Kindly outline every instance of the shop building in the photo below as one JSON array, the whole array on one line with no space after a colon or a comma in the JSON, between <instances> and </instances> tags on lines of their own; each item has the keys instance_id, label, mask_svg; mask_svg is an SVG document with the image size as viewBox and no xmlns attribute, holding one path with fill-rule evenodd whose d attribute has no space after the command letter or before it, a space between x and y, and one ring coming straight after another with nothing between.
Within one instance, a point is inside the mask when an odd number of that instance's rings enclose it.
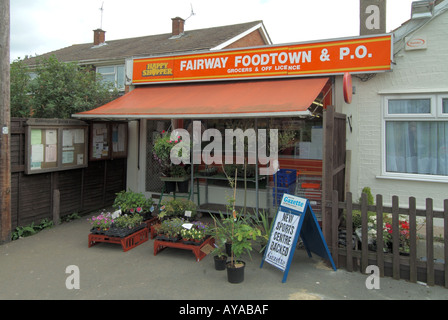
<instances>
[{"instance_id":1,"label":"shop building","mask_svg":"<svg viewBox=\"0 0 448 320\"><path fill-rule=\"evenodd\" d=\"M153 196L160 193L163 185L157 165L153 160L152 145L161 132L173 129L184 129L188 132L197 122L201 127L200 132L213 128L222 135L226 129L249 128L267 130L272 127L278 130L282 140L278 160L280 169L294 170L295 185L284 185L289 193L300 192L306 197L315 192L314 210L322 214L322 198L330 197L332 188L338 189L343 198L345 183L345 149L346 119L341 112L344 100L350 103L352 91L349 72L367 74L391 71L392 39L390 35L369 36L294 44L276 45L198 53L134 58L133 63L132 91L122 97L96 109L73 115L78 119L129 121L128 188ZM257 209L274 210L278 204L276 200L278 187L272 174L266 175L259 174L258 164L267 164L257 160L254 175L250 178L251 187L239 186L236 205ZM203 158L191 174L191 190L195 191L201 209L206 212L224 211L227 199L232 192L227 183L221 184L209 180L226 180L202 175L200 171L206 169Z\"/></svg>"}]
</instances>

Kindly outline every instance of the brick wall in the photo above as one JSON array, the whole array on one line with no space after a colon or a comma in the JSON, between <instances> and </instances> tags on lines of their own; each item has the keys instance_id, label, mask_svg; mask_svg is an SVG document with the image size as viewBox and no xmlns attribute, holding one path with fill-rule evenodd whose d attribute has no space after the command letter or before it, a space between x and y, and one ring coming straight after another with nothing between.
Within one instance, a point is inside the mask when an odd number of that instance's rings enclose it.
<instances>
[{"instance_id":1,"label":"brick wall","mask_svg":"<svg viewBox=\"0 0 448 320\"><path fill-rule=\"evenodd\" d=\"M259 30L255 30L255 31L236 41L230 45L224 48L225 49L231 49L238 48L255 46L266 45L265 41L261 35Z\"/></svg>"}]
</instances>

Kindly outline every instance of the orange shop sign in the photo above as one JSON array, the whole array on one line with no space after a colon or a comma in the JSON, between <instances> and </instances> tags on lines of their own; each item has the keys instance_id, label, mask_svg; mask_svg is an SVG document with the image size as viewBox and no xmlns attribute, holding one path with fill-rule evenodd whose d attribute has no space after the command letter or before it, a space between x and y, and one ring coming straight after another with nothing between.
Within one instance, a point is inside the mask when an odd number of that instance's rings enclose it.
<instances>
[{"instance_id":1,"label":"orange shop sign","mask_svg":"<svg viewBox=\"0 0 448 320\"><path fill-rule=\"evenodd\" d=\"M173 82L208 80L225 80L250 78L293 77L316 75L332 75L349 73L371 73L382 72L391 70L392 52L392 35L380 35L306 43L277 46L259 47L251 49L231 50L184 55L133 59L133 84L142 84L166 82L175 81Z\"/></svg>"}]
</instances>

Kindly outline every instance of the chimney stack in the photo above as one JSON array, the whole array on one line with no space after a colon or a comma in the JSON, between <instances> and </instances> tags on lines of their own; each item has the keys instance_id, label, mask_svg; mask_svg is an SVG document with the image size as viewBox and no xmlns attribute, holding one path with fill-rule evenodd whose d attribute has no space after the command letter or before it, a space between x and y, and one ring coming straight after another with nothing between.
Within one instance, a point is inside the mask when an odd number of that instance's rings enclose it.
<instances>
[{"instance_id":1,"label":"chimney stack","mask_svg":"<svg viewBox=\"0 0 448 320\"><path fill-rule=\"evenodd\" d=\"M185 20L179 17L174 17L176 18L172 18L172 36L178 36L183 34L184 32L184 28Z\"/></svg>"},{"instance_id":2,"label":"chimney stack","mask_svg":"<svg viewBox=\"0 0 448 320\"><path fill-rule=\"evenodd\" d=\"M94 31L94 44L95 46L106 43L105 42L105 33L107 32L101 29L92 30Z\"/></svg>"}]
</instances>

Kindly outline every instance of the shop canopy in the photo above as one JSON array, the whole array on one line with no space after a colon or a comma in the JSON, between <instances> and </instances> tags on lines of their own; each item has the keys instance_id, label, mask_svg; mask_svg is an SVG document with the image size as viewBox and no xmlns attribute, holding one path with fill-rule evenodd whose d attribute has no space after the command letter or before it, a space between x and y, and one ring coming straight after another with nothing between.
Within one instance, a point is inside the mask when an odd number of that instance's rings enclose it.
<instances>
[{"instance_id":1,"label":"shop canopy","mask_svg":"<svg viewBox=\"0 0 448 320\"><path fill-rule=\"evenodd\" d=\"M72 116L77 118L88 119L188 119L213 118L233 118L279 116L299 116L310 115L308 109L319 95L330 78L308 78L306 79L293 79L227 82L214 82L165 85L150 85L142 87L138 87L121 97L93 110L78 113Z\"/></svg>"}]
</instances>

